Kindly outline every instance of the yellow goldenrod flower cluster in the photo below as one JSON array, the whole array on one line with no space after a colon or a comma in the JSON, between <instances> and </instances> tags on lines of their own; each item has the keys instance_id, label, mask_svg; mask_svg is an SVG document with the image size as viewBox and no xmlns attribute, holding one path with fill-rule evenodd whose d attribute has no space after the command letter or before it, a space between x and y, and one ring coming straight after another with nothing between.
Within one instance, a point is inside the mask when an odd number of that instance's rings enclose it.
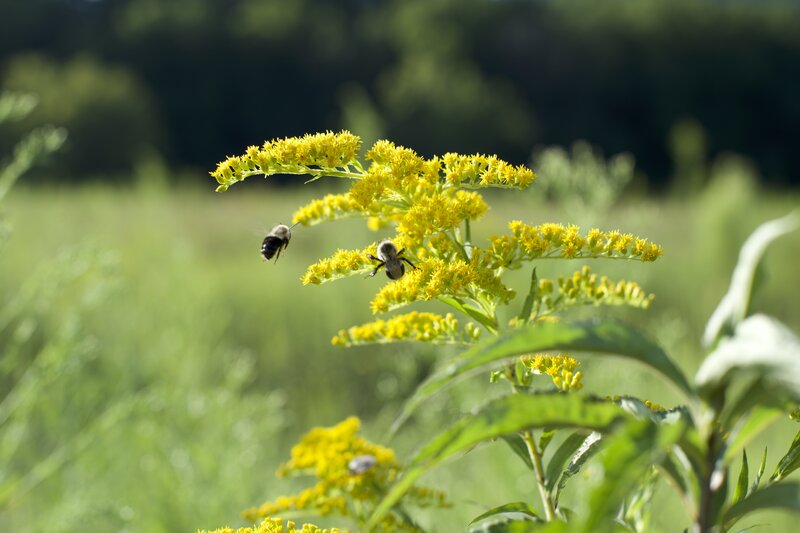
<instances>
[{"instance_id":1,"label":"yellow goldenrod flower cluster","mask_svg":"<svg viewBox=\"0 0 800 533\"><path fill-rule=\"evenodd\" d=\"M523 356L520 359L526 369L533 374L550 376L553 382L560 390L565 392L580 390L583 386L581 381L583 376L582 372L577 370L580 364L577 360L566 354L550 355L552 354L535 354Z\"/></svg>"},{"instance_id":2,"label":"yellow goldenrod flower cluster","mask_svg":"<svg viewBox=\"0 0 800 533\"><path fill-rule=\"evenodd\" d=\"M447 153L442 158L442 163L445 179L448 183L462 187L483 187L487 186L512 187L523 189L529 186L535 179L535 174L529 169L523 166L514 167L494 156L475 155L467 156L454 153Z\"/></svg>"},{"instance_id":3,"label":"yellow goldenrod flower cluster","mask_svg":"<svg viewBox=\"0 0 800 533\"><path fill-rule=\"evenodd\" d=\"M320 199L314 200L294 213L292 221L293 224L299 223L308 226L314 225L326 221L330 221L357 216L363 216L360 208L352 199L348 194L329 194Z\"/></svg>"},{"instance_id":4,"label":"yellow goldenrod flower cluster","mask_svg":"<svg viewBox=\"0 0 800 533\"><path fill-rule=\"evenodd\" d=\"M313 474L318 480L317 484L293 496L284 496L255 508L245 510L242 515L253 521L263 517L278 515L286 511L307 511L323 515L338 514L358 521L367 517L353 515L355 509L366 511L379 502L389 486L400 474L401 468L392 450L369 442L358 435L360 424L359 418L350 417L336 426L315 428L301 438L300 442L292 448L290 460L278 469L277 476ZM419 506L446 506L442 492L422 487L416 487L407 494L403 501ZM385 531L413 531L414 527L391 513L383 524Z\"/></svg>"},{"instance_id":5,"label":"yellow goldenrod flower cluster","mask_svg":"<svg viewBox=\"0 0 800 533\"><path fill-rule=\"evenodd\" d=\"M438 314L414 311L409 313L393 317L387 320L379 320L340 331L337 336L332 339L332 344L340 346L350 346L366 344L411 341L416 341L438 343L466 343L477 339L480 335L480 331L473 323L468 323L465 327L465 331L460 330L458 320L450 313L444 316Z\"/></svg>"},{"instance_id":6,"label":"yellow goldenrod flower cluster","mask_svg":"<svg viewBox=\"0 0 800 533\"><path fill-rule=\"evenodd\" d=\"M339 528L322 529L312 524L304 524L298 529L295 522L289 521L285 522L279 518L273 518L267 517L261 523L254 527L248 527L233 529L228 527L220 528L211 531L203 530L199 530L198 533L339 533Z\"/></svg>"},{"instance_id":7,"label":"yellow goldenrod flower cluster","mask_svg":"<svg viewBox=\"0 0 800 533\"><path fill-rule=\"evenodd\" d=\"M606 276L599 277L591 271L588 266L584 266L581 270L568 277L559 276L555 285L551 279L543 278L538 281L538 288L533 306L533 316L545 315L571 307L579 305L623 305L646 309L654 299L656 295L645 293L636 282L621 280L616 282L611 280Z\"/></svg>"},{"instance_id":8,"label":"yellow goldenrod flower cluster","mask_svg":"<svg viewBox=\"0 0 800 533\"><path fill-rule=\"evenodd\" d=\"M366 273L374 269L375 265L368 257L368 254L375 254L375 245L373 244L363 250L358 251L354 250L337 250L331 257L323 259L314 264L310 265L302 279L303 285L312 284L320 284L356 274L361 274Z\"/></svg>"},{"instance_id":9,"label":"yellow goldenrod flower cluster","mask_svg":"<svg viewBox=\"0 0 800 533\"><path fill-rule=\"evenodd\" d=\"M419 263L418 268L404 275L402 279L384 286L373 299L371 306L373 313L386 312L419 300L431 300L441 296L445 296L475 300L481 295L488 296L506 304L514 295L514 291L505 286L493 271L479 267L475 261L468 263L461 260L446 261L432 257Z\"/></svg>"},{"instance_id":10,"label":"yellow goldenrod flower cluster","mask_svg":"<svg viewBox=\"0 0 800 533\"><path fill-rule=\"evenodd\" d=\"M271 175L276 174L308 174L317 176L328 175L348 175L350 165L357 164L356 157L361 145L360 138L346 131L335 133L329 132L267 141L262 147L250 146L243 155L231 157L220 163L211 174L219 183L218 192L224 192L231 185L255 174Z\"/></svg>"},{"instance_id":11,"label":"yellow goldenrod flower cluster","mask_svg":"<svg viewBox=\"0 0 800 533\"><path fill-rule=\"evenodd\" d=\"M591 229L586 236L582 236L578 227L573 225L566 226L559 224L544 224L537 226L531 226L519 221L512 221L509 225L512 235L492 236L490 249L484 252L486 263L494 267L518 268L522 263L541 258L612 258L640 260L646 262L653 261L662 255L663 251L661 247L646 240L616 231L604 232L598 229Z\"/></svg>"}]
</instances>

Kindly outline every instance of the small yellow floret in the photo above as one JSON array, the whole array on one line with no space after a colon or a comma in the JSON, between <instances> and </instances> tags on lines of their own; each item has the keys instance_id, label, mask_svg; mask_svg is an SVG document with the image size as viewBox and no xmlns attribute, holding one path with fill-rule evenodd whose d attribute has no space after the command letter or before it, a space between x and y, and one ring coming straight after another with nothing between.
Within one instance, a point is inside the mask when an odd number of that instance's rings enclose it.
<instances>
[{"instance_id":1,"label":"small yellow floret","mask_svg":"<svg viewBox=\"0 0 800 533\"><path fill-rule=\"evenodd\" d=\"M566 354L550 355L552 354L535 354L520 357L520 359L527 369L534 374L541 374L550 376L554 384L562 391L566 392L580 390L583 386L582 382L583 373L576 370L580 364L577 360Z\"/></svg>"}]
</instances>

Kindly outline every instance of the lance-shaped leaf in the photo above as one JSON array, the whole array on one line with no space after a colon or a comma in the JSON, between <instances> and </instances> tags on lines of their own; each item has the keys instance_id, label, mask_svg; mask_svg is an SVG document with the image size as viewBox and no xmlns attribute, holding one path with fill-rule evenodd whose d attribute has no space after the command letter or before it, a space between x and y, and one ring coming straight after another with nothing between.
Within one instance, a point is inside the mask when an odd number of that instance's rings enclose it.
<instances>
[{"instance_id":1,"label":"lance-shaped leaf","mask_svg":"<svg viewBox=\"0 0 800 533\"><path fill-rule=\"evenodd\" d=\"M391 488L370 518L370 525L374 526L385 513L389 511L420 476L440 462L483 441L530 429L571 427L602 431L618 420L629 417L620 407L610 402L593 400L574 394L550 394L530 395L520 394L499 398L488 403L474 413L463 418L426 445L413 459L400 480Z\"/></svg>"},{"instance_id":2,"label":"lance-shaped leaf","mask_svg":"<svg viewBox=\"0 0 800 533\"><path fill-rule=\"evenodd\" d=\"M621 323L608 321L604 322L591 321L582 323L538 324L513 330L476 345L457 358L454 362L432 376L421 385L405 405L402 413L392 429L397 430L419 404L455 380L487 366L519 355L545 351L586 352L587 356L598 354L615 355L639 362L659 372L687 396L691 394L691 389L682 372L658 346L635 330Z\"/></svg>"},{"instance_id":3,"label":"lance-shaped leaf","mask_svg":"<svg viewBox=\"0 0 800 533\"><path fill-rule=\"evenodd\" d=\"M565 487L570 478L578 473L586 462L599 451L601 438L600 432L593 432L586 437L579 448L572 457L560 477L556 491L553 499L556 506L558 505L561 493Z\"/></svg>"},{"instance_id":4,"label":"lance-shaped leaf","mask_svg":"<svg viewBox=\"0 0 800 533\"><path fill-rule=\"evenodd\" d=\"M767 457L767 448L765 447L761 462L758 470L750 490L751 493L757 490L759 486L762 476L765 470Z\"/></svg>"},{"instance_id":5,"label":"lance-shaped leaf","mask_svg":"<svg viewBox=\"0 0 800 533\"><path fill-rule=\"evenodd\" d=\"M746 452L746 450L742 450L742 464L739 477L735 489L733 497L733 502L735 503L743 499L747 494L749 479L749 470Z\"/></svg>"},{"instance_id":6,"label":"lance-shaped leaf","mask_svg":"<svg viewBox=\"0 0 800 533\"><path fill-rule=\"evenodd\" d=\"M571 527L570 531L587 533L608 530L619 507L632 490L645 479L650 468L661 463L669 451L681 438L687 426L681 421L675 424L661 425L648 420L636 420L626 424L606 438L601 461L603 476L595 485L588 498L589 511L583 518L582 524Z\"/></svg>"},{"instance_id":7,"label":"lance-shaped leaf","mask_svg":"<svg viewBox=\"0 0 800 533\"><path fill-rule=\"evenodd\" d=\"M748 443L783 415L780 410L760 407L755 407L745 421L739 423L732 432L732 438L729 439L728 447L725 451L724 459L726 464L730 463Z\"/></svg>"},{"instance_id":8,"label":"lance-shaped leaf","mask_svg":"<svg viewBox=\"0 0 800 533\"><path fill-rule=\"evenodd\" d=\"M509 522L518 521L539 521L540 519L535 509L526 502L512 502L494 508L480 515L472 520L469 525L491 518L500 518ZM480 532L480 529L475 530Z\"/></svg>"},{"instance_id":9,"label":"lance-shaped leaf","mask_svg":"<svg viewBox=\"0 0 800 533\"><path fill-rule=\"evenodd\" d=\"M574 432L566 438L556 450L552 457L549 461L546 468L545 481L547 490L551 492L557 484L566 464L577 450L578 450L587 438L586 432Z\"/></svg>"},{"instance_id":10,"label":"lance-shaped leaf","mask_svg":"<svg viewBox=\"0 0 800 533\"><path fill-rule=\"evenodd\" d=\"M778 483L763 488L754 492L747 497L731 506L723 515L723 521L727 530L743 516L752 512L772 508L780 508L800 512L800 483Z\"/></svg>"},{"instance_id":11,"label":"lance-shaped leaf","mask_svg":"<svg viewBox=\"0 0 800 533\"><path fill-rule=\"evenodd\" d=\"M750 302L756 270L767 247L773 240L796 229L800 223L797 213L791 213L785 217L767 222L758 227L747 240L742 247L729 289L708 321L704 334L703 343L708 348L713 346L721 337L731 333L741 321L745 318Z\"/></svg>"},{"instance_id":12,"label":"lance-shaped leaf","mask_svg":"<svg viewBox=\"0 0 800 533\"><path fill-rule=\"evenodd\" d=\"M770 478L770 482L779 481L792 472L800 467L800 431L793 440L793 441L788 452L780 461L774 473Z\"/></svg>"},{"instance_id":13,"label":"lance-shaped leaf","mask_svg":"<svg viewBox=\"0 0 800 533\"><path fill-rule=\"evenodd\" d=\"M781 406L788 401L800 401L800 340L795 334L776 319L763 315L753 315L739 323L733 337L722 339L716 349L706 358L698 371L695 379L702 395L709 399L715 397L733 381L739 379L748 379L753 381L755 388L748 392L749 396L768 399L776 406ZM739 401L738 413L730 413L729 418L734 419L736 415L750 409L753 406Z\"/></svg>"},{"instance_id":14,"label":"lance-shaped leaf","mask_svg":"<svg viewBox=\"0 0 800 533\"><path fill-rule=\"evenodd\" d=\"M534 532L539 533L545 531L565 531L563 530L544 530L541 522L528 520L516 520L499 519L485 523L477 526L473 526L468 529L468 533L532 533Z\"/></svg>"}]
</instances>

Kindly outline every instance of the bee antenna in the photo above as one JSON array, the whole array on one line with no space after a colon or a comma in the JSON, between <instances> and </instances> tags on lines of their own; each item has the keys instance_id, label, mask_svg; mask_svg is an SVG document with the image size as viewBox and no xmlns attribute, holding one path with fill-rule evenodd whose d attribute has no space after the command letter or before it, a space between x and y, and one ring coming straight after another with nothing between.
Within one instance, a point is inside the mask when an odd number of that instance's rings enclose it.
<instances>
[{"instance_id":1,"label":"bee antenna","mask_svg":"<svg viewBox=\"0 0 800 533\"><path fill-rule=\"evenodd\" d=\"M291 226L290 225L290 229L292 229L299 224L300 224L300 221L299 221L295 223Z\"/></svg>"}]
</instances>

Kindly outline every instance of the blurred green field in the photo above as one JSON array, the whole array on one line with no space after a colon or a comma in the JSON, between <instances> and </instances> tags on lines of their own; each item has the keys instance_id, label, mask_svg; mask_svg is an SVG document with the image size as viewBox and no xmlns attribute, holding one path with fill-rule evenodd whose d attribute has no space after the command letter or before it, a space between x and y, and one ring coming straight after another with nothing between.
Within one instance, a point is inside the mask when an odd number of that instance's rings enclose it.
<instances>
[{"instance_id":1,"label":"blurred green field","mask_svg":"<svg viewBox=\"0 0 800 533\"><path fill-rule=\"evenodd\" d=\"M0 531L117 531L168 532L240 524L239 510L297 488L292 481L274 479L273 472L296 438L314 425L330 425L354 413L365 420L365 435L379 442L405 396L449 351L418 345L344 349L332 347L329 340L339 329L370 320L368 301L386 278L353 278L320 287L300 285L305 266L341 247L358 248L378 238L356 221L295 230L291 245L277 263L264 264L258 253L264 231L277 222L288 222L296 207L327 192L324 185L284 191L249 182L219 196L211 187L170 189L163 187L39 189L18 185L1 209L11 231L0 255L0 344L4 351L0 367L0 424ZM744 177L723 176L689 199L632 198L584 223L634 233L664 245L665 256L654 264L597 260L590 263L594 271L635 280L658 296L649 311L597 308L592 314L629 320L660 341L690 375L700 362L699 339L706 320L726 290L741 243L758 224L800 206L798 195L760 191ZM487 506L525 498L535 489L507 451L495 444L473 452L427 477L425 483L449 490L458 508L423 516L438 531L456 531ZM796 281L800 233L780 239L767 254L763 286L754 305L800 332L800 286ZM486 399L486 381L475 380L447 394L410 423L392 443L402 459L446 421ZM473 230L478 238L505 230L505 222L516 217L532 223L572 221L568 213L525 191L487 194L492 210ZM675 398L652 375L628 365L584 364L586 389L599 394L634 394L671 407ZM777 424L769 442L755 442L749 449L753 458L769 443L772 467L797 429L786 423ZM763 531L790 531L788 514L755 515L742 525L769 524ZM664 487L664 531L676 531L674 504ZM541 264L542 275L573 272L583 262ZM518 292L524 291L528 272L514 272L510 278Z\"/></svg>"}]
</instances>

